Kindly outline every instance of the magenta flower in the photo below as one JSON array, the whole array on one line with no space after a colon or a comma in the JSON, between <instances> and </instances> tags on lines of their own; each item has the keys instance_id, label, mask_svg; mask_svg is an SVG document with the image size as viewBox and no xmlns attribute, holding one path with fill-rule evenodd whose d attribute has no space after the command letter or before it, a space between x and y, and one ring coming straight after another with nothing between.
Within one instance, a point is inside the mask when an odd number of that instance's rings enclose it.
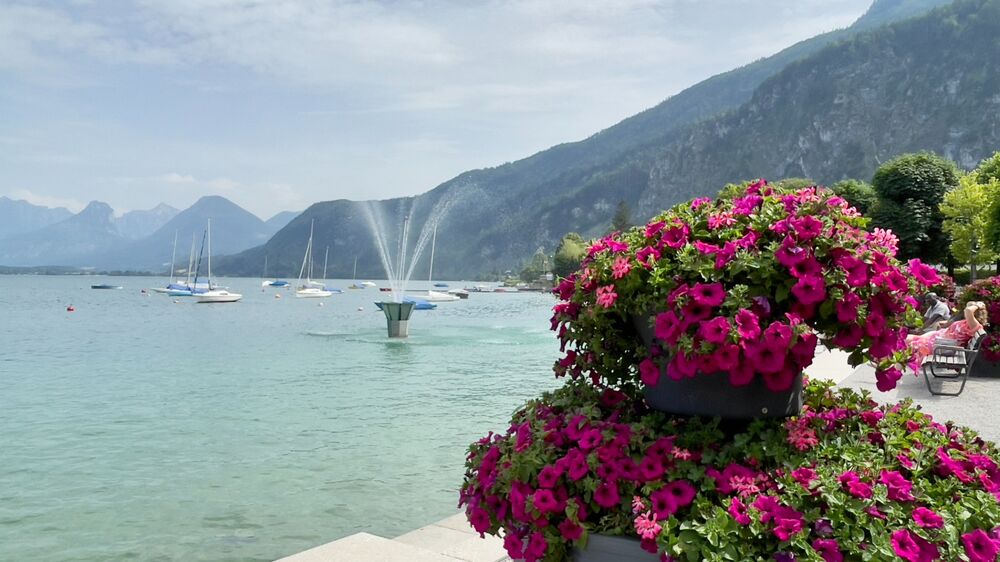
<instances>
[{"instance_id":1,"label":"magenta flower","mask_svg":"<svg viewBox=\"0 0 1000 562\"><path fill-rule=\"evenodd\" d=\"M734 497L731 499L728 511L736 522L742 525L748 525L751 523L751 519L747 513L747 506L741 502L738 498Z\"/></svg>"},{"instance_id":2,"label":"magenta flower","mask_svg":"<svg viewBox=\"0 0 1000 562\"><path fill-rule=\"evenodd\" d=\"M822 557L825 562L843 562L844 558L840 550L838 542L833 539L824 539L818 538L813 541L811 545L816 552Z\"/></svg>"},{"instance_id":3,"label":"magenta flower","mask_svg":"<svg viewBox=\"0 0 1000 562\"><path fill-rule=\"evenodd\" d=\"M577 523L570 519L565 519L558 527L563 538L569 541L576 541L583 535L583 527Z\"/></svg>"},{"instance_id":4,"label":"magenta flower","mask_svg":"<svg viewBox=\"0 0 1000 562\"><path fill-rule=\"evenodd\" d=\"M970 562L995 562L998 554L998 545L982 529L977 529L969 533L963 534L961 537L965 552L968 557Z\"/></svg>"},{"instance_id":5,"label":"magenta flower","mask_svg":"<svg viewBox=\"0 0 1000 562\"><path fill-rule=\"evenodd\" d=\"M841 258L837 261L838 265L845 271L847 284L851 287L861 287L867 285L869 281L869 268L867 264L862 261L850 256L846 256Z\"/></svg>"},{"instance_id":6,"label":"magenta flower","mask_svg":"<svg viewBox=\"0 0 1000 562\"><path fill-rule=\"evenodd\" d=\"M539 489L532 496L532 502L535 508L542 514L551 513L561 511L559 508L559 503L556 499L552 491L548 489Z\"/></svg>"},{"instance_id":7,"label":"magenta flower","mask_svg":"<svg viewBox=\"0 0 1000 562\"><path fill-rule=\"evenodd\" d=\"M821 235L823 230L823 223L819 220L811 216L805 216L792 221L792 227L795 231L799 239L804 241L811 240Z\"/></svg>"},{"instance_id":8,"label":"magenta flower","mask_svg":"<svg viewBox=\"0 0 1000 562\"><path fill-rule=\"evenodd\" d=\"M858 308L861 304L861 299L855 293L846 293L842 299L838 300L836 304L837 318L838 322L854 322L858 316Z\"/></svg>"},{"instance_id":9,"label":"magenta flower","mask_svg":"<svg viewBox=\"0 0 1000 562\"><path fill-rule=\"evenodd\" d=\"M816 304L820 303L826 299L826 291L825 284L822 277L818 276L801 277L791 290L792 294L803 304Z\"/></svg>"},{"instance_id":10,"label":"magenta flower","mask_svg":"<svg viewBox=\"0 0 1000 562\"><path fill-rule=\"evenodd\" d=\"M753 340L760 336L761 332L758 316L751 311L746 309L741 309L736 313L735 320L739 336L745 340Z\"/></svg>"},{"instance_id":11,"label":"magenta flower","mask_svg":"<svg viewBox=\"0 0 1000 562\"><path fill-rule=\"evenodd\" d=\"M713 199L706 197L695 198L695 199L691 201L690 206L691 210L696 210L703 205L711 203Z\"/></svg>"},{"instance_id":12,"label":"magenta flower","mask_svg":"<svg viewBox=\"0 0 1000 562\"><path fill-rule=\"evenodd\" d=\"M723 344L716 349L714 357L716 366L723 371L730 371L739 362L739 347L734 344Z\"/></svg>"},{"instance_id":13,"label":"magenta flower","mask_svg":"<svg viewBox=\"0 0 1000 562\"><path fill-rule=\"evenodd\" d=\"M839 348L848 349L856 347L862 340L864 336L864 331L862 327L856 324L848 324L835 335L832 339L832 343Z\"/></svg>"},{"instance_id":14,"label":"magenta flower","mask_svg":"<svg viewBox=\"0 0 1000 562\"><path fill-rule=\"evenodd\" d=\"M800 467L791 472L792 477L804 488L807 490L812 490L812 482L818 479L818 475L813 469L805 467Z\"/></svg>"},{"instance_id":15,"label":"magenta flower","mask_svg":"<svg viewBox=\"0 0 1000 562\"><path fill-rule=\"evenodd\" d=\"M912 514L912 518L919 527L937 529L943 527L944 522L942 517L930 509L923 507L917 507Z\"/></svg>"},{"instance_id":16,"label":"magenta flower","mask_svg":"<svg viewBox=\"0 0 1000 562\"><path fill-rule=\"evenodd\" d=\"M755 371L764 374L774 374L780 372L784 367L786 355L786 350L780 347L766 344L762 342L752 342L750 343L745 343L743 350L748 363L752 366Z\"/></svg>"},{"instance_id":17,"label":"magenta flower","mask_svg":"<svg viewBox=\"0 0 1000 562\"><path fill-rule=\"evenodd\" d=\"M937 546L906 529L901 529L894 532L891 536L891 542L893 549L897 556L909 562L931 562L939 558L939 551Z\"/></svg>"},{"instance_id":18,"label":"magenta flower","mask_svg":"<svg viewBox=\"0 0 1000 562\"><path fill-rule=\"evenodd\" d=\"M521 538L514 533L507 532L504 537L504 547L510 558L515 559L522 559L524 556L524 546Z\"/></svg>"},{"instance_id":19,"label":"magenta flower","mask_svg":"<svg viewBox=\"0 0 1000 562\"><path fill-rule=\"evenodd\" d=\"M883 470L880 474L879 481L886 486L888 492L887 497L893 501L905 502L914 501L911 491L913 484L897 471L889 471Z\"/></svg>"},{"instance_id":20,"label":"magenta flower","mask_svg":"<svg viewBox=\"0 0 1000 562\"><path fill-rule=\"evenodd\" d=\"M912 259L908 261L910 275L922 285L927 286L932 286L940 282L940 277L935 269L922 263L919 259Z\"/></svg>"},{"instance_id":21,"label":"magenta flower","mask_svg":"<svg viewBox=\"0 0 1000 562\"><path fill-rule=\"evenodd\" d=\"M642 361L639 366L640 374L640 378L643 383L648 386L656 386L659 381L661 370L659 366L651 359L647 358Z\"/></svg>"},{"instance_id":22,"label":"magenta flower","mask_svg":"<svg viewBox=\"0 0 1000 562\"><path fill-rule=\"evenodd\" d=\"M564 471L563 467L559 465L548 465L539 472L538 479L539 487L549 489L554 488Z\"/></svg>"},{"instance_id":23,"label":"magenta flower","mask_svg":"<svg viewBox=\"0 0 1000 562\"><path fill-rule=\"evenodd\" d=\"M652 481L661 477L665 471L659 455L653 454L648 454L639 462L639 469L641 477L645 481Z\"/></svg>"},{"instance_id":24,"label":"magenta flower","mask_svg":"<svg viewBox=\"0 0 1000 562\"><path fill-rule=\"evenodd\" d=\"M671 379L678 380L694 377L697 372L697 364L692 358L682 351L678 351L672 358L667 371Z\"/></svg>"},{"instance_id":25,"label":"magenta flower","mask_svg":"<svg viewBox=\"0 0 1000 562\"><path fill-rule=\"evenodd\" d=\"M809 254L807 250L799 245L790 237L785 237L783 241L775 253L775 257L779 264L787 268L791 268L800 262L808 258Z\"/></svg>"},{"instance_id":26,"label":"magenta flower","mask_svg":"<svg viewBox=\"0 0 1000 562\"><path fill-rule=\"evenodd\" d=\"M706 341L713 344L721 344L727 339L730 329L729 321L724 317L716 317L709 321L702 324L699 329L699 335Z\"/></svg>"},{"instance_id":27,"label":"magenta flower","mask_svg":"<svg viewBox=\"0 0 1000 562\"><path fill-rule=\"evenodd\" d=\"M594 493L593 499L600 507L609 508L616 506L620 503L620 498L617 483L612 481L602 481Z\"/></svg>"},{"instance_id":28,"label":"magenta flower","mask_svg":"<svg viewBox=\"0 0 1000 562\"><path fill-rule=\"evenodd\" d=\"M612 307L618 296L614 289L614 285L608 285L606 286L598 287L596 300L597 304L606 308Z\"/></svg>"},{"instance_id":29,"label":"magenta flower","mask_svg":"<svg viewBox=\"0 0 1000 562\"><path fill-rule=\"evenodd\" d=\"M902 377L902 374L895 366L887 369L876 369L876 386L879 391L886 392L895 388L899 379Z\"/></svg>"},{"instance_id":30,"label":"magenta flower","mask_svg":"<svg viewBox=\"0 0 1000 562\"><path fill-rule=\"evenodd\" d=\"M659 314L655 317L654 333L657 338L671 345L673 345L684 329L684 325L673 311L667 311Z\"/></svg>"},{"instance_id":31,"label":"magenta flower","mask_svg":"<svg viewBox=\"0 0 1000 562\"><path fill-rule=\"evenodd\" d=\"M766 345L779 349L787 348L791 342L792 336L792 329L790 325L782 322L774 322L765 330L763 340Z\"/></svg>"},{"instance_id":32,"label":"magenta flower","mask_svg":"<svg viewBox=\"0 0 1000 562\"><path fill-rule=\"evenodd\" d=\"M578 441L581 448L585 450L589 450L598 447L603 441L603 436L601 430L594 428L596 429L589 429L583 432L583 433Z\"/></svg>"},{"instance_id":33,"label":"magenta flower","mask_svg":"<svg viewBox=\"0 0 1000 562\"><path fill-rule=\"evenodd\" d=\"M646 226L645 233L645 238L652 238L664 228L666 224L665 221L660 221L656 222L650 223Z\"/></svg>"},{"instance_id":34,"label":"magenta flower","mask_svg":"<svg viewBox=\"0 0 1000 562\"><path fill-rule=\"evenodd\" d=\"M536 531L531 536L529 539L529 543L524 550L524 560L527 562L536 562L544 557L548 545L543 533Z\"/></svg>"},{"instance_id":35,"label":"magenta flower","mask_svg":"<svg viewBox=\"0 0 1000 562\"><path fill-rule=\"evenodd\" d=\"M721 283L713 283L707 284L697 283L691 289L691 295L694 302L707 307L718 307L724 302L726 294L724 289Z\"/></svg>"},{"instance_id":36,"label":"magenta flower","mask_svg":"<svg viewBox=\"0 0 1000 562\"><path fill-rule=\"evenodd\" d=\"M644 247L636 253L636 261L646 269L651 269L654 263L661 258L661 253L656 248L650 247Z\"/></svg>"},{"instance_id":37,"label":"magenta flower","mask_svg":"<svg viewBox=\"0 0 1000 562\"><path fill-rule=\"evenodd\" d=\"M665 230L662 239L665 245L673 249L679 249L688 243L688 238L690 231L689 227L685 224L677 224Z\"/></svg>"}]
</instances>

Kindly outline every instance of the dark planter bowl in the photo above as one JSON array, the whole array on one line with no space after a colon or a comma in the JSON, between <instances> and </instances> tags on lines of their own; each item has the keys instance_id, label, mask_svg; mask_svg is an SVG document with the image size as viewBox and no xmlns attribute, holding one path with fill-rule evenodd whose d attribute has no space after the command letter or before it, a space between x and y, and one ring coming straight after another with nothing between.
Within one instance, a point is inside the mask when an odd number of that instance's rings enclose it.
<instances>
[{"instance_id":1,"label":"dark planter bowl","mask_svg":"<svg viewBox=\"0 0 1000 562\"><path fill-rule=\"evenodd\" d=\"M802 373L796 376L790 389L782 392L773 392L767 388L761 376L756 376L751 383L744 386L734 386L730 384L727 373L698 373L695 377L672 380L664 367L657 385L644 387L646 402L655 410L679 415L713 417L742 420L765 417L789 417L799 413L802 405ZM636 316L632 321L647 348L653 345L655 337L647 318Z\"/></svg>"},{"instance_id":2,"label":"dark planter bowl","mask_svg":"<svg viewBox=\"0 0 1000 562\"><path fill-rule=\"evenodd\" d=\"M659 556L642 550L638 539L624 537L597 535L591 535L588 539L586 549L573 548L571 556L572 562L656 562L660 560Z\"/></svg>"},{"instance_id":3,"label":"dark planter bowl","mask_svg":"<svg viewBox=\"0 0 1000 562\"><path fill-rule=\"evenodd\" d=\"M972 365L970 372L970 376L979 377L1000 378L1000 361L994 361L986 360L980 352L980 356L976 358Z\"/></svg>"}]
</instances>

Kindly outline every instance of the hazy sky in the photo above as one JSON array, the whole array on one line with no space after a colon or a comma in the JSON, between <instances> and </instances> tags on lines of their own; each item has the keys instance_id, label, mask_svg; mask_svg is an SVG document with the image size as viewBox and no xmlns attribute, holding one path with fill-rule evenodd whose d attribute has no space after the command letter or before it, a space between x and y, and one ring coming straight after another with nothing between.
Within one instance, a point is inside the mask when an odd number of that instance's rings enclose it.
<instances>
[{"instance_id":1,"label":"hazy sky","mask_svg":"<svg viewBox=\"0 0 1000 562\"><path fill-rule=\"evenodd\" d=\"M464 171L514 161L558 143L579 140L655 104L699 80L771 54L799 40L851 23L865 11L871 0L602 0L528 1L152 0L38 1L0 0L0 195L78 210L89 200L104 200L120 211L152 207L161 201L182 209L206 193L223 195L264 218L282 210L301 210L316 200L385 198L424 192Z\"/></svg>"}]
</instances>

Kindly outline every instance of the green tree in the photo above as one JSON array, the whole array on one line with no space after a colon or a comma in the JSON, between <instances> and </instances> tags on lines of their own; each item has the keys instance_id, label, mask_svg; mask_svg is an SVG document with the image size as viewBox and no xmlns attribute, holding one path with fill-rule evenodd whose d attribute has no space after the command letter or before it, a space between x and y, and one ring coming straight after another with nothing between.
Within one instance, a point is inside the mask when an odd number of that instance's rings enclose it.
<instances>
[{"instance_id":1,"label":"green tree","mask_svg":"<svg viewBox=\"0 0 1000 562\"><path fill-rule=\"evenodd\" d=\"M545 253L543 247L539 247L535 254L523 267L519 275L521 281L528 282L533 282L548 271L548 257Z\"/></svg>"},{"instance_id":2,"label":"green tree","mask_svg":"<svg viewBox=\"0 0 1000 562\"><path fill-rule=\"evenodd\" d=\"M829 188L836 194L844 199L853 206L863 215L867 216L873 209L878 200L878 197L873 187L869 184L861 180L851 179L845 179L834 184Z\"/></svg>"},{"instance_id":3,"label":"green tree","mask_svg":"<svg viewBox=\"0 0 1000 562\"><path fill-rule=\"evenodd\" d=\"M878 197L877 205L871 213L873 226L892 230L899 238L899 257L903 259L918 257L930 262L939 262L947 256L948 241L942 230L943 217L939 209L945 193L958 185L959 173L954 163L929 152L922 152L902 155L880 166L874 174L872 185Z\"/></svg>"},{"instance_id":4,"label":"green tree","mask_svg":"<svg viewBox=\"0 0 1000 562\"><path fill-rule=\"evenodd\" d=\"M566 277L578 269L587 251L587 245L581 235L575 232L570 232L563 237L560 241L555 252L553 272L557 277Z\"/></svg>"},{"instance_id":5,"label":"green tree","mask_svg":"<svg viewBox=\"0 0 1000 562\"><path fill-rule=\"evenodd\" d=\"M983 160L973 172L976 176L976 181L981 184L987 184L992 180L1000 181L1000 150L990 157Z\"/></svg>"},{"instance_id":6,"label":"green tree","mask_svg":"<svg viewBox=\"0 0 1000 562\"><path fill-rule=\"evenodd\" d=\"M617 206L611 222L611 231L624 232L633 226L632 222L630 209L626 201L620 200Z\"/></svg>"},{"instance_id":7,"label":"green tree","mask_svg":"<svg viewBox=\"0 0 1000 562\"><path fill-rule=\"evenodd\" d=\"M996 198L996 181L985 185L977 182L977 175L970 173L961 178L958 187L946 193L940 207L944 220L942 225L943 231L951 236L950 252L960 262L970 264L970 281L976 281L977 266L988 263L995 258L994 250L987 241L987 231L990 215L990 201Z\"/></svg>"},{"instance_id":8,"label":"green tree","mask_svg":"<svg viewBox=\"0 0 1000 562\"><path fill-rule=\"evenodd\" d=\"M816 182L809 178L795 177L789 177L771 183L771 186L782 191L796 191L805 188L815 186Z\"/></svg>"}]
</instances>

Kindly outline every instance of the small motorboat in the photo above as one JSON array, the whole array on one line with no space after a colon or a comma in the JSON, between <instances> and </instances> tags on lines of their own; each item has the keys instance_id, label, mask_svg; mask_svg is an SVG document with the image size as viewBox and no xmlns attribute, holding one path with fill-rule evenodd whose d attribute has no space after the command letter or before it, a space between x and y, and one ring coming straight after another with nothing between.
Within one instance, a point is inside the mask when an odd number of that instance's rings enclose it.
<instances>
[{"instance_id":1,"label":"small motorboat","mask_svg":"<svg viewBox=\"0 0 1000 562\"><path fill-rule=\"evenodd\" d=\"M450 286L446 283L442 283L441 282L437 283L434 283L433 286L437 288L447 288Z\"/></svg>"},{"instance_id":2,"label":"small motorboat","mask_svg":"<svg viewBox=\"0 0 1000 562\"><path fill-rule=\"evenodd\" d=\"M453 294L435 291L428 291L427 294L426 300L430 302L448 302L461 300L459 296Z\"/></svg>"},{"instance_id":3,"label":"small motorboat","mask_svg":"<svg viewBox=\"0 0 1000 562\"><path fill-rule=\"evenodd\" d=\"M212 290L199 293L194 295L198 303L229 303L238 301L242 298L242 294L234 293L224 290Z\"/></svg>"},{"instance_id":4,"label":"small motorboat","mask_svg":"<svg viewBox=\"0 0 1000 562\"><path fill-rule=\"evenodd\" d=\"M361 286L366 287L374 287L378 286L373 282L369 281L365 281L361 283Z\"/></svg>"},{"instance_id":5,"label":"small motorboat","mask_svg":"<svg viewBox=\"0 0 1000 562\"><path fill-rule=\"evenodd\" d=\"M262 287L287 287L290 285L288 281L282 280L273 280L269 281L262 281Z\"/></svg>"},{"instance_id":6,"label":"small motorboat","mask_svg":"<svg viewBox=\"0 0 1000 562\"><path fill-rule=\"evenodd\" d=\"M469 299L469 291L462 289L452 289L448 291L448 294L454 295L462 299Z\"/></svg>"},{"instance_id":7,"label":"small motorboat","mask_svg":"<svg viewBox=\"0 0 1000 562\"><path fill-rule=\"evenodd\" d=\"M112 290L119 290L124 287L115 285L107 284L95 284L91 285L91 289Z\"/></svg>"}]
</instances>

